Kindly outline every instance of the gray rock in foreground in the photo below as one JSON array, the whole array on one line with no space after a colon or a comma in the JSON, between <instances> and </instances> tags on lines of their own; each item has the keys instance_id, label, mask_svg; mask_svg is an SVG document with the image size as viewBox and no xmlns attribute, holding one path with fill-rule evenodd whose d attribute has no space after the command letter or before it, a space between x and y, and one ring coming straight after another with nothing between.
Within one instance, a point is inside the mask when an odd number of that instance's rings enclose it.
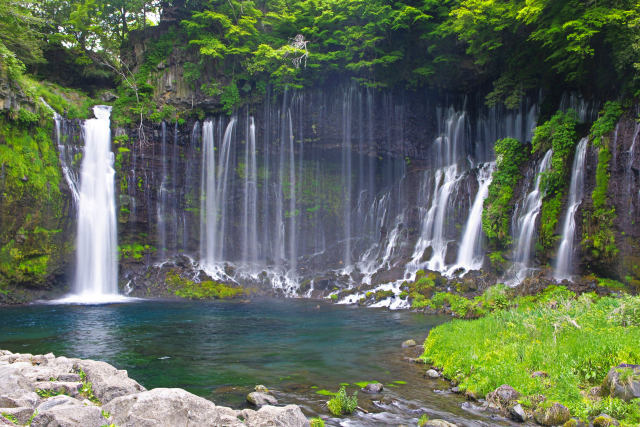
<instances>
[{"instance_id":1,"label":"gray rock in foreground","mask_svg":"<svg viewBox=\"0 0 640 427\"><path fill-rule=\"evenodd\" d=\"M619 398L628 402L629 401L636 398L640 398L640 365L622 364L616 367L611 368L606 377L602 386L602 392L613 397Z\"/></svg>"},{"instance_id":2,"label":"gray rock in foreground","mask_svg":"<svg viewBox=\"0 0 640 427\"><path fill-rule=\"evenodd\" d=\"M190 426L242 426L307 427L310 423L296 404L282 407L269 406L268 402L257 411L248 409L236 410L216 405L212 402L181 389L158 388L148 391L128 376L126 371L119 370L104 362L56 357L52 354L43 355L16 354L0 349L0 411L16 417L21 423L25 423L36 412L31 424L35 427L70 427L74 426L97 427L113 423L121 427L132 426L165 426L169 427ZM85 373L87 381L92 383L93 394L100 402L95 404L87 400L88 396L82 392L81 371ZM62 392L66 394L49 397L40 397L35 390L46 396L42 389L53 393ZM0 426L15 424L0 416Z\"/></svg>"}]
</instances>

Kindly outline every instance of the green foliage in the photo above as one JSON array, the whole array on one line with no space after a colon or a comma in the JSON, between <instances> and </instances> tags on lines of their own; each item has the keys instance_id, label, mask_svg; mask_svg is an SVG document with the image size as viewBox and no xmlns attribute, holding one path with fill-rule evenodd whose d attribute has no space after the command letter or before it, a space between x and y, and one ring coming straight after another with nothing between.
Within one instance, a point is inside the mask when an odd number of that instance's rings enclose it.
<instances>
[{"instance_id":1,"label":"green foliage","mask_svg":"<svg viewBox=\"0 0 640 427\"><path fill-rule=\"evenodd\" d=\"M86 373L81 368L78 372L81 379L81 383L82 385L80 390L80 394L83 398L87 399L93 403L98 405L102 404L98 398L94 394L91 381L89 383ZM109 416L105 416L105 418L109 418ZM103 415L104 417L104 412Z\"/></svg>"},{"instance_id":2,"label":"green foliage","mask_svg":"<svg viewBox=\"0 0 640 427\"><path fill-rule=\"evenodd\" d=\"M598 162L596 170L596 185L591 195L592 201L592 208L584 211L583 222L582 246L586 249L595 262L606 262L612 260L618 253L615 241L615 235L613 231L614 222L616 218L615 208L611 203L608 196L610 173L609 169L611 158L610 139L607 134L613 130L623 111L619 103L607 102L604 107L598 119L592 126L591 133L594 145L598 148Z\"/></svg>"},{"instance_id":3,"label":"green foliage","mask_svg":"<svg viewBox=\"0 0 640 427\"><path fill-rule=\"evenodd\" d=\"M429 421L429 417L425 414L422 414L418 420L418 424L417 422L418 427L422 427Z\"/></svg>"},{"instance_id":4,"label":"green foliage","mask_svg":"<svg viewBox=\"0 0 640 427\"><path fill-rule=\"evenodd\" d=\"M590 132L590 137L594 142L595 145L600 148L604 145L602 138L612 131L613 131L618 121L624 112L622 106L619 102L608 101L605 104L596 121L592 125Z\"/></svg>"},{"instance_id":5,"label":"green foliage","mask_svg":"<svg viewBox=\"0 0 640 427\"><path fill-rule=\"evenodd\" d=\"M241 101L239 92L238 88L235 83L231 83L223 88L220 98L221 103L223 107L223 111L230 115L233 113L234 109L238 107Z\"/></svg>"},{"instance_id":6,"label":"green foliage","mask_svg":"<svg viewBox=\"0 0 640 427\"><path fill-rule=\"evenodd\" d=\"M571 171L571 161L577 140L576 128L577 122L577 117L574 111L570 110L566 113L558 112L546 122L536 127L532 143L534 152L541 154L549 149L553 150L550 168L541 175L541 189L544 193L543 201L541 209L539 239L540 246L545 252L555 247L557 238L555 232L562 207L562 203Z\"/></svg>"},{"instance_id":7,"label":"green foliage","mask_svg":"<svg viewBox=\"0 0 640 427\"><path fill-rule=\"evenodd\" d=\"M310 424L310 427L324 427L325 425L325 421L318 417L314 417L309 420Z\"/></svg>"},{"instance_id":8,"label":"green foliage","mask_svg":"<svg viewBox=\"0 0 640 427\"><path fill-rule=\"evenodd\" d=\"M51 389L42 389L36 388L38 389L35 389L36 394L41 398L45 399L61 395L67 395L68 393L63 390L58 390L58 391Z\"/></svg>"},{"instance_id":9,"label":"green foliage","mask_svg":"<svg viewBox=\"0 0 640 427\"><path fill-rule=\"evenodd\" d=\"M141 260L144 254L156 252L156 248L147 244L143 245L135 243L136 244L124 244L119 246L119 254L122 259L126 259Z\"/></svg>"},{"instance_id":10,"label":"green foliage","mask_svg":"<svg viewBox=\"0 0 640 427\"><path fill-rule=\"evenodd\" d=\"M6 413L2 412L4 413L0 413L0 415L8 420L13 423L17 425L19 424L19 422L17 418L13 415L8 413Z\"/></svg>"},{"instance_id":11,"label":"green foliage","mask_svg":"<svg viewBox=\"0 0 640 427\"><path fill-rule=\"evenodd\" d=\"M631 296L598 298L593 294L584 294L578 297L561 287L551 287L539 296L520 298L513 302L510 309L494 311L483 318L472 321L455 320L432 329L425 343L424 360L442 368L445 377L457 380L462 390L469 390L481 396L503 384L510 384L526 397L544 394L548 401L557 401L568 407L574 416L584 418L595 413L591 403L581 394L580 390L601 383L611 367L623 363L640 363L640 350L635 344L640 337L640 327L627 323L630 316L624 312L629 309L633 314L640 306L640 298ZM549 374L547 378L531 378L531 372L543 371ZM616 414L621 415L624 410L620 409ZM606 406L613 403L603 401Z\"/></svg>"},{"instance_id":12,"label":"green foliage","mask_svg":"<svg viewBox=\"0 0 640 427\"><path fill-rule=\"evenodd\" d=\"M511 237L509 232L512 213L514 207L513 203L514 188L522 177L521 168L527 157L524 147L518 140L511 138L506 138L495 142L496 165L488 196L485 200L482 218L482 228L488 239L492 248L507 248L511 243Z\"/></svg>"},{"instance_id":13,"label":"green foliage","mask_svg":"<svg viewBox=\"0 0 640 427\"><path fill-rule=\"evenodd\" d=\"M168 272L165 278L169 291L178 297L190 299L227 299L239 297L247 295L247 291L239 287L233 287L212 281L195 282L184 278L174 272Z\"/></svg>"},{"instance_id":14,"label":"green foliage","mask_svg":"<svg viewBox=\"0 0 640 427\"><path fill-rule=\"evenodd\" d=\"M329 410L332 414L336 416L340 416L350 414L354 412L358 405L357 398L357 390L352 396L348 396L344 386L341 386L337 394L333 398L328 401L327 405Z\"/></svg>"}]
</instances>

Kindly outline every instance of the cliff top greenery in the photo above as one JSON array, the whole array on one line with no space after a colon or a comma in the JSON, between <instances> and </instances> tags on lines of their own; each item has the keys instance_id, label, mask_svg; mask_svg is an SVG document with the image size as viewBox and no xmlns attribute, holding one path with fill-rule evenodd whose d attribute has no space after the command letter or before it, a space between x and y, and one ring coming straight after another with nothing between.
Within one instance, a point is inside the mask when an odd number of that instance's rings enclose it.
<instances>
[{"instance_id":1,"label":"cliff top greenery","mask_svg":"<svg viewBox=\"0 0 640 427\"><path fill-rule=\"evenodd\" d=\"M175 52L184 51L184 79L195 88L219 97L229 108L264 91L267 83L280 87L309 86L338 76L356 79L363 84L376 87L430 87L469 91L485 87L488 102L515 106L526 91L538 87L577 91L605 98L615 95L635 95L640 85L640 2L636 0L604 0L599 2L535 0L444 0L410 0L400 1L368 0L263 0L253 1L231 0L46 0L35 2L20 0L0 0L0 57L3 69L12 77L26 71L43 79L89 91L121 85L132 90L131 101L140 105L152 90L149 69ZM134 52L133 46L144 48Z\"/></svg>"}]
</instances>

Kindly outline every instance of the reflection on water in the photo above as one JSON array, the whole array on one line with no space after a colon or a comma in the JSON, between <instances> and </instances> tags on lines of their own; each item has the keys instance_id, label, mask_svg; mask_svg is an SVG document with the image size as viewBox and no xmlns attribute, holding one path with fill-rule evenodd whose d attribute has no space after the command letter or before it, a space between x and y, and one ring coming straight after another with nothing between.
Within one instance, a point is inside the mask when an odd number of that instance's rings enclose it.
<instances>
[{"instance_id":1,"label":"reflection on water","mask_svg":"<svg viewBox=\"0 0 640 427\"><path fill-rule=\"evenodd\" d=\"M299 403L307 415L328 412L323 406L327 398L316 393L320 389L337 390L340 383L377 380L387 385L385 395L398 401L377 407L368 396L360 394L360 405L374 412L389 411L405 422L410 422L426 411L432 415L443 413L453 421L463 415L466 425L478 425L477 417L460 409L460 401L457 397L433 393L436 384L421 377L424 367L403 362L400 344L407 339L424 340L430 327L447 319L406 312L396 312L340 306L305 300L257 300L250 303L145 302L93 306L43 305L3 308L0 312L0 348L16 352L44 353L102 360L128 371L130 376L148 388L163 387L180 387L221 404L242 408L247 393L257 384L266 384L283 403ZM378 415L358 419L358 425L376 423L378 418L392 415Z\"/></svg>"}]
</instances>

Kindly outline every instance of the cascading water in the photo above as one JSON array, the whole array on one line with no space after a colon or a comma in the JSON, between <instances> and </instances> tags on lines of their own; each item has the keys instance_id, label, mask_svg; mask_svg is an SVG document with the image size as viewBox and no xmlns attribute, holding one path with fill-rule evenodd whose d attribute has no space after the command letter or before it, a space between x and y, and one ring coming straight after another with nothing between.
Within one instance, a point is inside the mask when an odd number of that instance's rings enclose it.
<instances>
[{"instance_id":1,"label":"cascading water","mask_svg":"<svg viewBox=\"0 0 640 427\"><path fill-rule=\"evenodd\" d=\"M554 278L557 280L570 279L573 271L572 264L575 236L576 225L575 214L582 201L584 193L584 173L586 150L588 143L588 138L583 138L577 145L572 167L572 171L569 196L567 204L567 209L563 224L562 239L558 250L556 267L554 273Z\"/></svg>"},{"instance_id":2,"label":"cascading water","mask_svg":"<svg viewBox=\"0 0 640 427\"><path fill-rule=\"evenodd\" d=\"M509 285L517 285L525 278L530 268L531 250L536 227L536 223L542 204L542 199L544 195L540 188L542 174L550 168L551 164L552 150L548 150L539 165L536 171L534 189L527 194L515 224L515 234L514 263L510 271L507 275L511 277L507 281Z\"/></svg>"},{"instance_id":3,"label":"cascading water","mask_svg":"<svg viewBox=\"0 0 640 427\"><path fill-rule=\"evenodd\" d=\"M111 301L120 299L117 287L117 240L114 178L115 172L113 168L114 157L111 151L110 120L111 107L97 105L93 110L96 118L84 121L84 134L85 146L81 169L78 211L78 224L76 258L76 272L73 288L73 294L61 302L97 303Z\"/></svg>"},{"instance_id":4,"label":"cascading water","mask_svg":"<svg viewBox=\"0 0 640 427\"><path fill-rule=\"evenodd\" d=\"M212 268L216 260L215 245L217 228L216 227L217 210L216 189L216 170L215 155L214 132L214 122L210 120L206 120L202 127L202 167L201 182L200 233L200 256L201 262L205 267Z\"/></svg>"},{"instance_id":5,"label":"cascading water","mask_svg":"<svg viewBox=\"0 0 640 427\"><path fill-rule=\"evenodd\" d=\"M478 169L478 190L476 194L474 202L469 213L467 222L459 248L457 260L455 265L449 269L449 274L453 274L457 270L461 269L465 271L477 270L482 267L484 255L482 244L482 220L483 204L488 195L489 187L492 181L492 176L495 166L495 162L485 164Z\"/></svg>"}]
</instances>

